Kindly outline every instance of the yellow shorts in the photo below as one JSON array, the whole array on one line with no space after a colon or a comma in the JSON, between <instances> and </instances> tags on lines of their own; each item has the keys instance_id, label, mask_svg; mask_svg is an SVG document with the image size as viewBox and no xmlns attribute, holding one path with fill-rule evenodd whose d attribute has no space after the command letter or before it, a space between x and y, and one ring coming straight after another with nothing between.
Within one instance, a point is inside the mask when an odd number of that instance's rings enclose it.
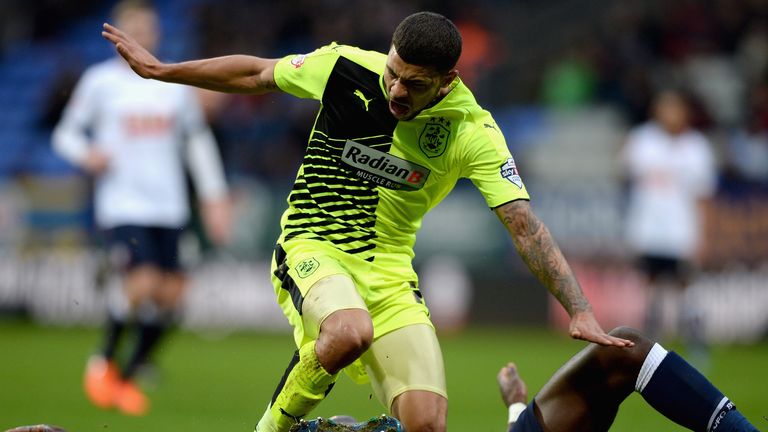
<instances>
[{"instance_id":1,"label":"yellow shorts","mask_svg":"<svg viewBox=\"0 0 768 432\"><path fill-rule=\"evenodd\" d=\"M294 338L298 348L317 338L320 325L325 318L335 311L345 309L365 309L370 313L374 328L374 342L370 350L358 361L346 368L346 372L359 384L373 378L373 388L380 401L389 409L394 397L406 390L429 390L446 396L442 358L428 310L418 289L418 280L410 262L410 255L377 253L373 263L340 251L325 243L311 240L294 239L277 246L272 265L273 283L279 304L294 329ZM394 363L383 359L392 358Z\"/></svg>"},{"instance_id":2,"label":"yellow shorts","mask_svg":"<svg viewBox=\"0 0 768 432\"><path fill-rule=\"evenodd\" d=\"M351 279L366 309L370 312L374 326L374 338L411 324L425 324L432 326L427 308L418 289L418 278L410 263L410 257L404 254L377 254L373 263L341 251L323 242L311 240L294 239L277 246L272 263L272 280L278 302L294 328L294 338L298 347L318 337L310 331L306 333L302 318L304 301L311 287L320 280L333 275L346 275ZM341 298L331 311L359 307L354 301Z\"/></svg>"}]
</instances>

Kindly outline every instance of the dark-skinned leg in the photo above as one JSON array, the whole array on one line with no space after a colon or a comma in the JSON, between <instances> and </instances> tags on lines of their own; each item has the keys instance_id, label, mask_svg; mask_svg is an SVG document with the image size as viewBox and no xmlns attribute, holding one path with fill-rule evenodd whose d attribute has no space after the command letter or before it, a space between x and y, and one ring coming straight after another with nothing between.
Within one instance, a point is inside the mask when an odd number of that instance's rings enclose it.
<instances>
[{"instance_id":1,"label":"dark-skinned leg","mask_svg":"<svg viewBox=\"0 0 768 432\"><path fill-rule=\"evenodd\" d=\"M757 431L722 393L694 368L673 352L668 352L635 330L627 328L619 328L612 331L612 335L634 341L636 346L629 348L606 347L591 345L576 355L552 377L536 397L536 417L545 432L574 431L595 431L608 430L616 415L619 406L632 391L638 391L654 409L676 423L692 430L743 432Z\"/></svg>"},{"instance_id":2,"label":"dark-skinned leg","mask_svg":"<svg viewBox=\"0 0 768 432\"><path fill-rule=\"evenodd\" d=\"M627 328L619 328L612 331L612 335L634 341L636 346L629 348L605 347L592 344L577 354L558 370L535 397L537 410L536 415L545 431L593 431L608 430L614 419L620 405L634 390L639 371L653 343L635 330Z\"/></svg>"}]
</instances>

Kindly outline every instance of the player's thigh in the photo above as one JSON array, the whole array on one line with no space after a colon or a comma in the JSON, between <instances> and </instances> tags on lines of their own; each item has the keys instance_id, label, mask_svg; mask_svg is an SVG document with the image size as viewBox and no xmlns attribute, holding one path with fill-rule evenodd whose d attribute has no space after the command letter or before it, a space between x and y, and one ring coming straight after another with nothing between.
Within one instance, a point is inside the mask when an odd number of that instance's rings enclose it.
<instances>
[{"instance_id":1,"label":"player's thigh","mask_svg":"<svg viewBox=\"0 0 768 432\"><path fill-rule=\"evenodd\" d=\"M367 332L372 332L369 312L352 279L348 274L338 273L326 276L316 281L308 290L303 303L303 314L302 318L305 334L312 339L318 338L321 327L324 332L328 331L328 324L324 327L323 325L330 316L338 317L348 311L359 311L350 315L356 322L367 318L367 323L359 323L367 328ZM345 318L340 318L339 327L348 328L355 325L355 321L344 323Z\"/></svg>"},{"instance_id":2,"label":"player's thigh","mask_svg":"<svg viewBox=\"0 0 768 432\"><path fill-rule=\"evenodd\" d=\"M550 431L595 431L608 430L615 417L621 402L627 395L622 395L610 385L610 368L606 369L604 363L597 355L598 346L590 345L575 355L550 378L535 397L537 419Z\"/></svg>"},{"instance_id":3,"label":"player's thigh","mask_svg":"<svg viewBox=\"0 0 768 432\"><path fill-rule=\"evenodd\" d=\"M272 272L272 280L279 304L294 329L294 337L298 347L318 337L320 327L325 319L336 311L350 309L367 309L347 268L333 253L312 242L297 240L277 246L273 259Z\"/></svg>"},{"instance_id":4,"label":"player's thigh","mask_svg":"<svg viewBox=\"0 0 768 432\"><path fill-rule=\"evenodd\" d=\"M371 381L372 387L377 398L386 408L392 410L397 399L398 408L405 409L409 406L420 406L423 413L444 417L447 404L447 395L443 360L439 344L433 327L427 324L414 324L397 329L377 338L366 353L360 358Z\"/></svg>"}]
</instances>

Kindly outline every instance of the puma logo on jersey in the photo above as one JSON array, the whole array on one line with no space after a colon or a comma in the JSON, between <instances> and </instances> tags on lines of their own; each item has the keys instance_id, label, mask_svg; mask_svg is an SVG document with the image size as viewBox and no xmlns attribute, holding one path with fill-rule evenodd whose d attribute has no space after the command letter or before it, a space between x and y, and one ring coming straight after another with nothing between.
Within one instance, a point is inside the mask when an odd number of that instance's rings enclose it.
<instances>
[{"instance_id":1,"label":"puma logo on jersey","mask_svg":"<svg viewBox=\"0 0 768 432\"><path fill-rule=\"evenodd\" d=\"M354 92L354 95L361 99L363 102L365 106L365 110L368 111L369 109L369 102L373 100L375 98L367 99L366 99L364 95L360 89L356 89Z\"/></svg>"}]
</instances>

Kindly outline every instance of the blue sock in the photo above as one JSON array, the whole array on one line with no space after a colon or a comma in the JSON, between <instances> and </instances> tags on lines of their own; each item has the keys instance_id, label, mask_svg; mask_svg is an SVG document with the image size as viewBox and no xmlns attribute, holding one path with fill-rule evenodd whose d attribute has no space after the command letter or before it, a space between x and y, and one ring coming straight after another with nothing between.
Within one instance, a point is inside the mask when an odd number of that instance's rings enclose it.
<instances>
[{"instance_id":1,"label":"blue sock","mask_svg":"<svg viewBox=\"0 0 768 432\"><path fill-rule=\"evenodd\" d=\"M730 401L726 404L731 406L729 410L723 410L716 416L712 425L711 431L716 432L759 432L736 408Z\"/></svg>"},{"instance_id":2,"label":"blue sock","mask_svg":"<svg viewBox=\"0 0 768 432\"><path fill-rule=\"evenodd\" d=\"M636 389L653 408L674 422L695 431L757 431L735 408L731 402L699 372L673 351L668 353L656 343L651 351L641 369L638 379Z\"/></svg>"}]
</instances>

